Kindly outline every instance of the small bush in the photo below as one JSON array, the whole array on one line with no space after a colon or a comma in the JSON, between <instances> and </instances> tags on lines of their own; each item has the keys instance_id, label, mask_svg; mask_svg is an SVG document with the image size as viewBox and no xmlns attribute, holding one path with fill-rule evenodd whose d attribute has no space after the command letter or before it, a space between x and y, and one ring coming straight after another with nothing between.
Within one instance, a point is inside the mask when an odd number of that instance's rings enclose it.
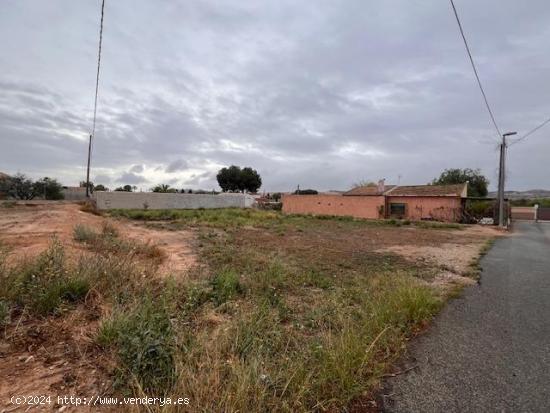
<instances>
[{"instance_id":1,"label":"small bush","mask_svg":"<svg viewBox=\"0 0 550 413\"><path fill-rule=\"evenodd\" d=\"M102 214L100 210L97 207L94 202L88 201L86 201L81 205L80 210L81 211L95 215L101 216Z\"/></svg>"},{"instance_id":2,"label":"small bush","mask_svg":"<svg viewBox=\"0 0 550 413\"><path fill-rule=\"evenodd\" d=\"M212 281L212 299L214 304L218 306L233 298L244 291L239 279L238 274L232 270L225 269L216 274Z\"/></svg>"},{"instance_id":3,"label":"small bush","mask_svg":"<svg viewBox=\"0 0 550 413\"><path fill-rule=\"evenodd\" d=\"M0 293L0 298L19 306L28 308L33 315L45 316L57 312L63 302L76 302L85 296L90 288L87 281L72 275L65 261L64 249L57 239L54 239L47 250L34 259L23 263L12 268L5 268Z\"/></svg>"},{"instance_id":4,"label":"small bush","mask_svg":"<svg viewBox=\"0 0 550 413\"><path fill-rule=\"evenodd\" d=\"M161 261L165 258L165 253L158 246L134 240L124 239L120 238L117 228L106 221L103 225L101 232L99 234L89 227L81 224L76 225L73 231L73 237L76 241L85 243L94 251L100 254L108 254L135 255L154 260Z\"/></svg>"},{"instance_id":5,"label":"small bush","mask_svg":"<svg viewBox=\"0 0 550 413\"><path fill-rule=\"evenodd\" d=\"M304 285L324 289L329 289L332 285L332 280L325 274L321 272L312 269L304 272Z\"/></svg>"},{"instance_id":6,"label":"small bush","mask_svg":"<svg viewBox=\"0 0 550 413\"><path fill-rule=\"evenodd\" d=\"M108 222L104 222L102 228L102 236L107 237L111 237L115 238L119 237L119 232L116 227L112 224Z\"/></svg>"},{"instance_id":7,"label":"small bush","mask_svg":"<svg viewBox=\"0 0 550 413\"><path fill-rule=\"evenodd\" d=\"M87 294L90 288L90 285L88 280L81 278L70 278L63 280L59 285L59 293L61 298L70 302L77 302L84 298Z\"/></svg>"},{"instance_id":8,"label":"small bush","mask_svg":"<svg viewBox=\"0 0 550 413\"><path fill-rule=\"evenodd\" d=\"M186 292L183 307L185 314L189 314L193 312L206 302L210 300L212 294L208 290L203 287L194 285L190 287Z\"/></svg>"},{"instance_id":9,"label":"small bush","mask_svg":"<svg viewBox=\"0 0 550 413\"><path fill-rule=\"evenodd\" d=\"M0 203L0 207L5 208L14 208L17 204L17 202L15 201L1 201Z\"/></svg>"},{"instance_id":10,"label":"small bush","mask_svg":"<svg viewBox=\"0 0 550 413\"><path fill-rule=\"evenodd\" d=\"M82 224L77 224L73 230L73 239L78 242L84 242L89 243L94 242L98 238L98 234L94 230L87 226Z\"/></svg>"},{"instance_id":11,"label":"small bush","mask_svg":"<svg viewBox=\"0 0 550 413\"><path fill-rule=\"evenodd\" d=\"M175 374L174 352L175 344L173 332L169 317L163 307L151 299L147 298L130 311L125 312L117 317L102 324L97 339L98 343L105 347L113 347L123 367L118 371L119 384L126 385L136 380L142 390L149 395L161 395L169 392L174 382Z\"/></svg>"}]
</instances>

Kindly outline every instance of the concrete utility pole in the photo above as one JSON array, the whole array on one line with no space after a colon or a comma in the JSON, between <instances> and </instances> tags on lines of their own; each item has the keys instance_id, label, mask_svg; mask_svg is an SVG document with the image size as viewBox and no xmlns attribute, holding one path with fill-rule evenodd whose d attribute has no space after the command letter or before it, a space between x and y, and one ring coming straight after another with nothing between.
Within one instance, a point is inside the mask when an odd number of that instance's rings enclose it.
<instances>
[{"instance_id":1,"label":"concrete utility pole","mask_svg":"<svg viewBox=\"0 0 550 413\"><path fill-rule=\"evenodd\" d=\"M516 135L518 132L507 132L502 135L502 142L500 145L500 155L499 174L498 193L499 215L499 227L505 227L504 214L504 198L505 176L505 170L506 144L506 137L509 136Z\"/></svg>"},{"instance_id":2,"label":"concrete utility pole","mask_svg":"<svg viewBox=\"0 0 550 413\"><path fill-rule=\"evenodd\" d=\"M86 185L86 197L88 198L90 195L89 191L90 185L89 179L90 169L91 149L92 135L90 135L89 138L89 146L88 151L87 166Z\"/></svg>"}]
</instances>

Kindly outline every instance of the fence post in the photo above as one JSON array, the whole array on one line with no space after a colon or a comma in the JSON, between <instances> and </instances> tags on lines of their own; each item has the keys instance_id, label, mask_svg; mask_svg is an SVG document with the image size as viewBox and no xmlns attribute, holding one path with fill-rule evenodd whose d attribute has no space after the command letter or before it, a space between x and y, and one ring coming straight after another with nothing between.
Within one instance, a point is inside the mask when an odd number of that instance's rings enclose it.
<instances>
[{"instance_id":1,"label":"fence post","mask_svg":"<svg viewBox=\"0 0 550 413\"><path fill-rule=\"evenodd\" d=\"M540 205L536 204L534 206L534 214L535 222L538 222L538 210L539 206Z\"/></svg>"}]
</instances>

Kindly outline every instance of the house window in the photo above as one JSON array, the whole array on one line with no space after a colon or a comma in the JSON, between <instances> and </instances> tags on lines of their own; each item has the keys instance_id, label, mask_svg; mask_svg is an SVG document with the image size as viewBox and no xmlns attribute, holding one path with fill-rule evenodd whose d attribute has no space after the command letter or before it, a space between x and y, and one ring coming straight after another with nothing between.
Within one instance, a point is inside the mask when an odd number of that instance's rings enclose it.
<instances>
[{"instance_id":1,"label":"house window","mask_svg":"<svg viewBox=\"0 0 550 413\"><path fill-rule=\"evenodd\" d=\"M390 215L393 216L401 218L405 216L406 208L406 204L402 203L390 203Z\"/></svg>"}]
</instances>

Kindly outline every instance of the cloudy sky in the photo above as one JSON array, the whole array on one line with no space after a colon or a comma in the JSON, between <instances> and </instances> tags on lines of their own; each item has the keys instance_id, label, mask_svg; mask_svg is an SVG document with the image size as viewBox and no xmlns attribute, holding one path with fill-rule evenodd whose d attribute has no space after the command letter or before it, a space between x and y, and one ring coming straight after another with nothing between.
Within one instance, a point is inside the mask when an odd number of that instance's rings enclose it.
<instances>
[{"instance_id":1,"label":"cloudy sky","mask_svg":"<svg viewBox=\"0 0 550 413\"><path fill-rule=\"evenodd\" d=\"M296 188L347 189L353 182L383 178L389 183L426 183L447 167L480 167L496 187L497 137L483 104L449 3L443 0L325 1L106 0L98 121L93 156L92 180L112 187L129 183L145 190L160 182L180 187L214 189L216 170L225 165L251 166L260 172L266 190L288 190ZM58 178L65 184L76 184L84 178L88 134L91 129L96 68L100 0L0 0L0 171ZM550 5L547 0L521 2L514 0L455 0L483 82L500 128L524 133L550 116ZM549 188L550 125L509 150L507 186L511 189Z\"/></svg>"}]
</instances>

